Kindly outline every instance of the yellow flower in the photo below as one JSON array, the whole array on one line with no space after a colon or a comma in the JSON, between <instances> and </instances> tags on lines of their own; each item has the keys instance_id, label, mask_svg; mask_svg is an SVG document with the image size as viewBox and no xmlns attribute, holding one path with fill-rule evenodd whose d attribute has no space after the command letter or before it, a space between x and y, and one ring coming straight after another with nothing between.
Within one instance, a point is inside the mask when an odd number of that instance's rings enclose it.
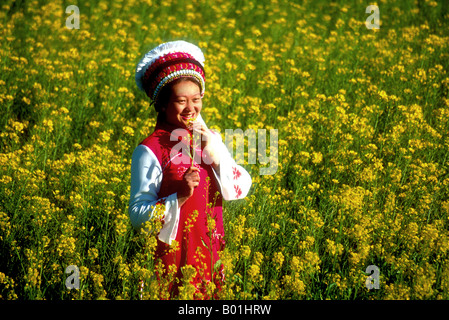
<instances>
[{"instance_id":1,"label":"yellow flower","mask_svg":"<svg viewBox=\"0 0 449 320\"><path fill-rule=\"evenodd\" d=\"M315 164L321 163L323 159L323 156L321 152L313 152L312 155L312 162Z\"/></svg>"},{"instance_id":2,"label":"yellow flower","mask_svg":"<svg viewBox=\"0 0 449 320\"><path fill-rule=\"evenodd\" d=\"M48 132L52 132L53 131L53 127L54 125L52 120L50 119L44 119L43 122L43 126L47 128Z\"/></svg>"},{"instance_id":3,"label":"yellow flower","mask_svg":"<svg viewBox=\"0 0 449 320\"><path fill-rule=\"evenodd\" d=\"M246 259L249 258L249 257L251 253L251 248L249 246L245 245L241 247L241 254L242 258Z\"/></svg>"},{"instance_id":4,"label":"yellow flower","mask_svg":"<svg viewBox=\"0 0 449 320\"><path fill-rule=\"evenodd\" d=\"M132 136L134 136L134 129L128 126L124 126L123 129L124 134Z\"/></svg>"},{"instance_id":5,"label":"yellow flower","mask_svg":"<svg viewBox=\"0 0 449 320\"><path fill-rule=\"evenodd\" d=\"M89 248L88 253L88 255L89 259L94 260L98 257L99 253L97 248Z\"/></svg>"},{"instance_id":6,"label":"yellow flower","mask_svg":"<svg viewBox=\"0 0 449 320\"><path fill-rule=\"evenodd\" d=\"M251 265L248 271L248 275L250 279L250 281L257 281L259 279L260 267L258 265L254 264L252 265Z\"/></svg>"},{"instance_id":7,"label":"yellow flower","mask_svg":"<svg viewBox=\"0 0 449 320\"><path fill-rule=\"evenodd\" d=\"M254 264L258 265L259 267L263 261L264 256L263 255L263 254L259 252L255 252L254 255Z\"/></svg>"},{"instance_id":8,"label":"yellow flower","mask_svg":"<svg viewBox=\"0 0 449 320\"><path fill-rule=\"evenodd\" d=\"M22 100L25 104L30 105L31 104L31 100L29 98L25 97L23 97Z\"/></svg>"},{"instance_id":9,"label":"yellow flower","mask_svg":"<svg viewBox=\"0 0 449 320\"><path fill-rule=\"evenodd\" d=\"M283 256L282 252L275 252L273 256L272 260L275 265L276 269L280 269L282 267L284 260L284 254Z\"/></svg>"},{"instance_id":10,"label":"yellow flower","mask_svg":"<svg viewBox=\"0 0 449 320\"><path fill-rule=\"evenodd\" d=\"M100 136L100 141L104 142L108 142L110 139L113 132L112 130L106 130L104 131L99 134Z\"/></svg>"}]
</instances>

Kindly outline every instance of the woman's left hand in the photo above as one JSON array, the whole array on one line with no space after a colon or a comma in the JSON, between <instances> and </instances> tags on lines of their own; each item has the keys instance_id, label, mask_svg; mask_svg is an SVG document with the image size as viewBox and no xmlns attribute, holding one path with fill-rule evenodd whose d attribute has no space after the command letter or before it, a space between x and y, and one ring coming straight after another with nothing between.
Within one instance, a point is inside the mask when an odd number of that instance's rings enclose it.
<instances>
[{"instance_id":1,"label":"woman's left hand","mask_svg":"<svg viewBox=\"0 0 449 320\"><path fill-rule=\"evenodd\" d=\"M195 123L193 127L194 138L196 133L199 137L201 140L201 149L203 149L209 146L211 141L212 132L204 126L198 123Z\"/></svg>"},{"instance_id":2,"label":"woman's left hand","mask_svg":"<svg viewBox=\"0 0 449 320\"><path fill-rule=\"evenodd\" d=\"M194 138L195 140L195 135L196 135L200 136L197 138L201 139L201 149L211 158L213 162L212 164L218 166L219 164L219 154L216 150L216 145L218 145L214 143L214 133L209 129L203 125L199 124L200 123L195 123L193 127Z\"/></svg>"}]
</instances>

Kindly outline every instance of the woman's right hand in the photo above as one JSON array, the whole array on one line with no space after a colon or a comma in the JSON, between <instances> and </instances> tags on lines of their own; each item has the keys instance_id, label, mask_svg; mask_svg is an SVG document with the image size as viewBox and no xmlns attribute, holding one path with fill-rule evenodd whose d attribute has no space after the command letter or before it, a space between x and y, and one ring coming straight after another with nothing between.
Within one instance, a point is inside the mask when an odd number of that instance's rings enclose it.
<instances>
[{"instance_id":1,"label":"woman's right hand","mask_svg":"<svg viewBox=\"0 0 449 320\"><path fill-rule=\"evenodd\" d=\"M188 170L184 173L180 188L177 193L178 199L178 208L180 208L193 194L195 188L198 187L200 180L199 172L199 168L192 166L187 169Z\"/></svg>"}]
</instances>

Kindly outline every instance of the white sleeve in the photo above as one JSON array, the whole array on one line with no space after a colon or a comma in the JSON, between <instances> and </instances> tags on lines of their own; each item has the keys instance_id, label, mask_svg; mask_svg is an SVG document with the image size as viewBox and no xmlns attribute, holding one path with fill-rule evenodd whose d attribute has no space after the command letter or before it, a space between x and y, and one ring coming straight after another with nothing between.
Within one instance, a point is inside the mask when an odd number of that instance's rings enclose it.
<instances>
[{"instance_id":1,"label":"white sleeve","mask_svg":"<svg viewBox=\"0 0 449 320\"><path fill-rule=\"evenodd\" d=\"M214 152L220 153L218 154L220 164L218 170L213 169L217 181L220 187L222 196L223 196L224 200L233 200L245 198L248 193L252 183L251 176L242 166L238 165L232 157L224 143L223 143L220 135L214 132L214 146L215 144Z\"/></svg>"},{"instance_id":2,"label":"white sleeve","mask_svg":"<svg viewBox=\"0 0 449 320\"><path fill-rule=\"evenodd\" d=\"M165 203L165 215L163 219L164 223L158 235L159 240L170 245L172 241L176 238L178 227L180 212L178 206L177 193L175 193L163 198L158 198L158 194L162 180L162 171L159 162L153 152L147 147L143 145L139 145L134 151L132 156L131 173L131 183L129 209L129 216L133 227L137 230L141 228L145 222L153 219L154 210L157 203Z\"/></svg>"}]
</instances>

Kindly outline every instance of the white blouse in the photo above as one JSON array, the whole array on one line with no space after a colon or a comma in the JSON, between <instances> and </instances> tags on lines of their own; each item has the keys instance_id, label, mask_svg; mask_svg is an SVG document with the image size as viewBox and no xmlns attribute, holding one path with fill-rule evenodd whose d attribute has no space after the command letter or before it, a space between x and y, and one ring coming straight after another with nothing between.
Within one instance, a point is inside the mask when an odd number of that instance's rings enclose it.
<instances>
[{"instance_id":1,"label":"white blouse","mask_svg":"<svg viewBox=\"0 0 449 320\"><path fill-rule=\"evenodd\" d=\"M163 178L162 168L157 158L150 148L144 145L140 145L135 148L132 156L131 173L131 184L129 208L129 214L132 225L136 230L140 229L146 221L153 219L155 206L157 202L161 200L165 202L165 215L163 219L164 223L158 235L159 240L170 245L175 238L178 230L178 226L180 211L178 204L177 193L172 194L167 197L159 198L158 195ZM222 141L220 134L213 134L213 139L214 153L218 153L220 165L218 170L212 169L222 195L224 200L231 200L242 199L247 195L252 183L250 175L244 168L237 164ZM197 119L204 125L206 125L200 115ZM239 192L236 192L237 185Z\"/></svg>"}]
</instances>

